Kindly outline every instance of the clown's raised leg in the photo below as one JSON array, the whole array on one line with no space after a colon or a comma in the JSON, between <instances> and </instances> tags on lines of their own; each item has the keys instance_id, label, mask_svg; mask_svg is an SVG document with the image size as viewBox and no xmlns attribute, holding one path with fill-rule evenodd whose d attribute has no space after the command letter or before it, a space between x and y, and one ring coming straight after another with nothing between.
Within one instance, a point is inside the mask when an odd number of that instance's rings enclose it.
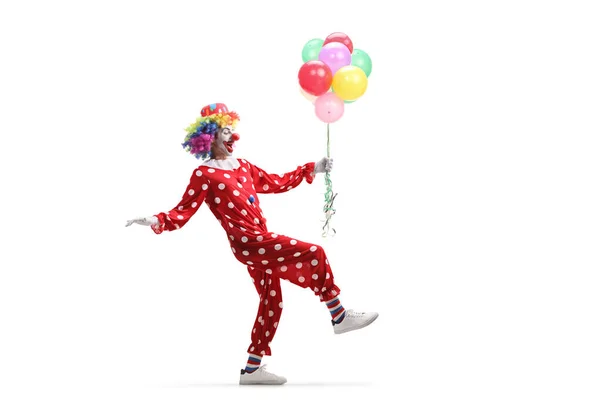
<instances>
[{"instance_id":1,"label":"clown's raised leg","mask_svg":"<svg viewBox=\"0 0 600 400\"><path fill-rule=\"evenodd\" d=\"M334 282L334 276L324 250L321 246L305 242L282 235L267 233L263 236L273 238L261 241L261 246L270 247L280 250L272 253L257 251L261 259L251 257L249 251L236 251L236 255L241 254L238 259L245 262L259 296L259 305L256 319L251 334L251 343L248 348L248 361L240 376L240 384L282 384L286 382L285 378L269 373L260 366L263 356L271 355L270 344L277 330L283 307L281 287L281 278L303 288L309 288L324 304L330 313L334 334L340 334L363 328L371 324L379 315L374 312L358 312L344 308L339 298L340 289Z\"/></svg>"}]
</instances>

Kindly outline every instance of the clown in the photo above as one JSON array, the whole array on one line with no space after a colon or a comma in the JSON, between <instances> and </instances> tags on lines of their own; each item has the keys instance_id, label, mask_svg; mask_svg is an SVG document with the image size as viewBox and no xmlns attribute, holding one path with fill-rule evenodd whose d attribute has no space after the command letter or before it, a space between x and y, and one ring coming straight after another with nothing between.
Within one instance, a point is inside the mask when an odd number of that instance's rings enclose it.
<instances>
[{"instance_id":1,"label":"clown","mask_svg":"<svg viewBox=\"0 0 600 400\"><path fill-rule=\"evenodd\" d=\"M270 344L276 333L282 310L281 278L310 291L330 310L334 334L340 334L362 328L372 323L379 315L374 312L357 312L343 307L339 299L340 289L336 286L330 264L324 250L321 246L269 231L260 204L259 193L284 193L294 188L304 181L312 183L317 173L330 172L334 161L328 158L298 166L295 170L280 175L268 173L257 166L242 158L234 158L232 154L240 135L234 131L240 117L219 102L202 108L200 117L186 129L187 133L183 145L184 149L203 161L193 172L181 200L172 210L147 217L128 220L126 226L137 224L148 226L157 234L182 228L198 210L203 202L207 205L225 231L233 254L239 262L245 265L259 296L258 312L251 334L246 367L241 370L239 383L243 385L254 384L284 384L287 380L268 371L261 365L262 357L271 355Z\"/></svg>"}]
</instances>

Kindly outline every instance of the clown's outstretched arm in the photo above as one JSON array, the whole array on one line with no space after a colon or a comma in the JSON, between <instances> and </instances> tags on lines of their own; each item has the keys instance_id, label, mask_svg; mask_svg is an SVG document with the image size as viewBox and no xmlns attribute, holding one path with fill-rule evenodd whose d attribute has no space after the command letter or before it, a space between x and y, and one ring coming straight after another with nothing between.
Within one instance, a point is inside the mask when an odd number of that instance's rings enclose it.
<instances>
[{"instance_id":1,"label":"clown's outstretched arm","mask_svg":"<svg viewBox=\"0 0 600 400\"><path fill-rule=\"evenodd\" d=\"M333 160L329 158L324 158L317 162L310 162L298 167L293 171L281 174L273 174L267 172L246 160L241 160L249 166L252 175L255 187L256 193L281 193L286 192L293 188L297 187L304 180L310 184L313 182L314 178L317 173L327 172L331 171L333 164Z\"/></svg>"},{"instance_id":2,"label":"clown's outstretched arm","mask_svg":"<svg viewBox=\"0 0 600 400\"><path fill-rule=\"evenodd\" d=\"M192 174L189 183L181 200L173 209L166 213L162 212L149 217L137 218L127 221L126 226L130 226L134 223L151 227L156 234L160 234L164 231L170 231L182 228L196 212L207 196L208 182L198 167Z\"/></svg>"}]
</instances>

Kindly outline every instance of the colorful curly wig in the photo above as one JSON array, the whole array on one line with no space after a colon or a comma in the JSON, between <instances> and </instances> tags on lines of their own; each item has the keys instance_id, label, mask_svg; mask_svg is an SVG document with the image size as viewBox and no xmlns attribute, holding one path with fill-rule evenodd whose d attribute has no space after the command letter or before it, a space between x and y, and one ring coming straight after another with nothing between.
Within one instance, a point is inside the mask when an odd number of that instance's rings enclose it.
<instances>
[{"instance_id":1,"label":"colorful curly wig","mask_svg":"<svg viewBox=\"0 0 600 400\"><path fill-rule=\"evenodd\" d=\"M215 136L219 129L229 126L234 130L240 118L237 113L232 111L230 112L225 104L221 103L213 103L201 109L201 116L197 118L195 122L189 125L185 130L187 134L182 145L183 148L198 159L209 159L212 155L211 146Z\"/></svg>"}]
</instances>

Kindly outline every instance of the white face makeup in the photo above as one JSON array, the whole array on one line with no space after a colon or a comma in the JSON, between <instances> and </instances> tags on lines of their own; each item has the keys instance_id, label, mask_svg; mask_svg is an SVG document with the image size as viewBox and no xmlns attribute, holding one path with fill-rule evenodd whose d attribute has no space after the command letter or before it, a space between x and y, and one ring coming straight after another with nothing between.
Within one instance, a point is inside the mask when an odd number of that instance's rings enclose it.
<instances>
[{"instance_id":1,"label":"white face makeup","mask_svg":"<svg viewBox=\"0 0 600 400\"><path fill-rule=\"evenodd\" d=\"M231 127L225 127L220 130L216 138L216 145L228 155L232 154L235 147L235 142L240 139L238 133L233 133Z\"/></svg>"}]
</instances>

